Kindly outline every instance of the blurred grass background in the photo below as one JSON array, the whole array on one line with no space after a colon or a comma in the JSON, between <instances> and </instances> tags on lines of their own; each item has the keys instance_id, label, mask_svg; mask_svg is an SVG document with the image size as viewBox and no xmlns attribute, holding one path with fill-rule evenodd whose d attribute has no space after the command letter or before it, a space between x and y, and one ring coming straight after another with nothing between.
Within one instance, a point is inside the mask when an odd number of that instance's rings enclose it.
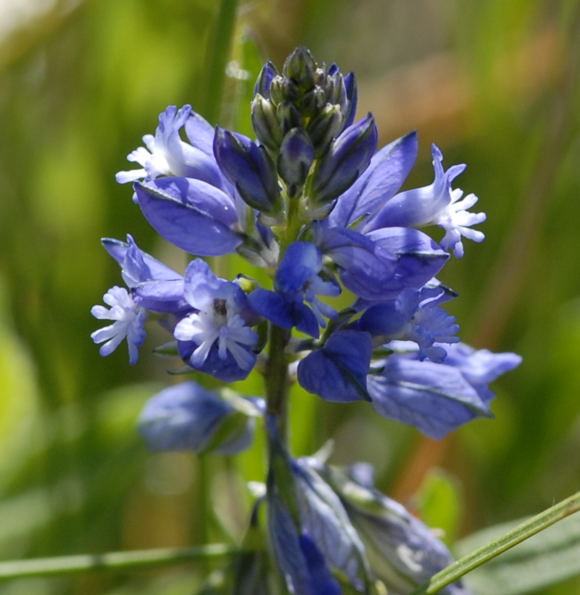
<instances>
[{"instance_id":1,"label":"blurred grass background","mask_svg":"<svg viewBox=\"0 0 580 595\"><path fill-rule=\"evenodd\" d=\"M462 325L462 337L477 347L516 351L524 356L524 365L496 384L495 421L476 421L440 443L376 416L367 405L333 406L296 390L293 406L293 444L296 454L309 454L331 435L336 438L334 463L368 460L376 466L379 486L445 529L449 540L489 525L537 512L578 489L580 470L580 278L579 271L580 171L580 3L576 0L489 0L485 2L378 0L257 0L240 4L219 123L249 132L248 101L262 57L280 62L298 43L308 45L319 60L336 61L344 71L355 70L359 81L359 115L373 111L384 143L414 128L420 132L421 153L409 185L431 182L430 142L440 145L447 163L469 163L459 186L480 196L480 208L488 213L485 244L467 246L465 259L452 262L440 277L462 295L450 308ZM9 559L199 543L202 533L197 488L202 470L193 456L148 454L135 431L135 420L148 396L172 380L165 373L168 364L148 353L156 338L150 337L138 366L130 368L123 349L103 360L88 337L97 325L88 312L109 287L120 282L118 268L100 247L99 238L133 234L144 248L182 268L183 258L155 236L130 200L130 188L115 184L114 172L129 168L124 156L156 127L157 114L169 104L191 103L198 112L215 114L215 99L207 93L219 3L214 0L0 0L0 231L4 247L0 263L0 558ZM198 580L199 565L185 565L178 569L15 581L0 586L9 595L190 593ZM204 529L215 542L242 534L250 501L241 478L263 480L260 436L256 448L236 461L210 458L205 475L217 517ZM536 593L565 594L580 591L578 579ZM260 395L259 379L242 382L243 390ZM239 260L231 260L225 269L237 273Z\"/></svg>"}]
</instances>

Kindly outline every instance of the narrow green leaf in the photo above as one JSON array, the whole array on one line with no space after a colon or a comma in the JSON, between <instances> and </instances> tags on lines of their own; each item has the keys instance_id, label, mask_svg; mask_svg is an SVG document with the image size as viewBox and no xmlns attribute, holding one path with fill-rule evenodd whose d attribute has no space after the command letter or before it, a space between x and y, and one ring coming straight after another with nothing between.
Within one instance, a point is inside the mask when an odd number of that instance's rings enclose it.
<instances>
[{"instance_id":1,"label":"narrow green leaf","mask_svg":"<svg viewBox=\"0 0 580 595\"><path fill-rule=\"evenodd\" d=\"M489 563L474 571L468 578L468 585L475 593L500 593L504 595L513 595L534 592L560 582L580 575L580 514L576 514L561 521ZM459 551L467 553L497 537L516 526L518 522L510 522L481 531L463 540L459 545Z\"/></svg>"},{"instance_id":2,"label":"narrow green leaf","mask_svg":"<svg viewBox=\"0 0 580 595\"><path fill-rule=\"evenodd\" d=\"M239 548L225 544L209 544L204 546L187 548L169 548L79 555L16 561L0 562L0 580L37 576L51 576L84 573L91 571L109 571L147 568L170 564L181 563L185 561L227 557L238 552Z\"/></svg>"},{"instance_id":3,"label":"narrow green leaf","mask_svg":"<svg viewBox=\"0 0 580 595\"><path fill-rule=\"evenodd\" d=\"M489 543L475 550L433 576L428 584L415 591L413 595L430 594L437 593L446 586L454 582L469 572L482 565L564 518L580 511L580 491L572 496L553 506Z\"/></svg>"}]
</instances>

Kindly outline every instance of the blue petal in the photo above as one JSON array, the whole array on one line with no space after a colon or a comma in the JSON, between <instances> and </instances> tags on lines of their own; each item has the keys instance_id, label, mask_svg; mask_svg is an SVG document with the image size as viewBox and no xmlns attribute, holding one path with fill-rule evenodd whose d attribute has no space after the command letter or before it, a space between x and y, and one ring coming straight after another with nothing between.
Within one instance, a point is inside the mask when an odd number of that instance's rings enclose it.
<instances>
[{"instance_id":1,"label":"blue petal","mask_svg":"<svg viewBox=\"0 0 580 595\"><path fill-rule=\"evenodd\" d=\"M335 332L321 349L311 353L298 364L298 380L305 389L329 401L347 402L366 399L366 377L369 367L372 349L372 343L369 333L349 330Z\"/></svg>"},{"instance_id":2,"label":"blue petal","mask_svg":"<svg viewBox=\"0 0 580 595\"><path fill-rule=\"evenodd\" d=\"M121 266L125 275L129 278L123 278L129 287L133 287L132 280L134 284L145 281L160 280L174 280L182 277L172 269L139 248L132 236L128 234L126 243L112 238L103 238L101 241L103 246L107 251Z\"/></svg>"},{"instance_id":3,"label":"blue petal","mask_svg":"<svg viewBox=\"0 0 580 595\"><path fill-rule=\"evenodd\" d=\"M500 376L519 366L522 361L521 356L511 352L499 353L494 353L488 350L476 350L463 343L445 346L447 353L445 363L458 368L466 379L475 389L483 400L487 403L495 396L486 386Z\"/></svg>"},{"instance_id":4,"label":"blue petal","mask_svg":"<svg viewBox=\"0 0 580 595\"><path fill-rule=\"evenodd\" d=\"M385 283L383 299L391 299L404 289L410 288L419 289L434 277L442 268L449 258L449 254L445 252L442 248L427 235L417 230L409 228L392 227L374 231L365 235L376 244L377 249L392 254L397 261L391 278Z\"/></svg>"},{"instance_id":5,"label":"blue petal","mask_svg":"<svg viewBox=\"0 0 580 595\"><path fill-rule=\"evenodd\" d=\"M173 270L139 248L132 237L128 234L126 243L110 238L102 238L102 244L111 256L121 265L124 282L133 290L133 297L140 306L150 310L161 312L176 313L188 308L183 296L183 277Z\"/></svg>"},{"instance_id":6,"label":"blue petal","mask_svg":"<svg viewBox=\"0 0 580 595\"><path fill-rule=\"evenodd\" d=\"M190 306L184 298L184 284L183 279L177 279L175 280L143 282L133 288L133 295L135 300L141 307L158 312L178 314L188 310Z\"/></svg>"},{"instance_id":7,"label":"blue petal","mask_svg":"<svg viewBox=\"0 0 580 595\"><path fill-rule=\"evenodd\" d=\"M305 558L303 546L300 542L299 530L287 506L285 506L278 494L273 489L268 495L268 528L272 545L276 559L289 587L297 594L312 595L324 595L324 591L317 591L313 583L311 571ZM320 577L322 571L319 564L314 564ZM333 595L333 591L328 592Z\"/></svg>"},{"instance_id":8,"label":"blue petal","mask_svg":"<svg viewBox=\"0 0 580 595\"><path fill-rule=\"evenodd\" d=\"M337 228L326 228L319 226L316 231L318 244L323 253L329 255L341 269L341 279L346 287L357 295L370 299L389 299L384 295L388 287L382 287L385 282L390 284L396 264L396 256L385 250L379 248L376 242L364 235L352 230Z\"/></svg>"},{"instance_id":9,"label":"blue petal","mask_svg":"<svg viewBox=\"0 0 580 595\"><path fill-rule=\"evenodd\" d=\"M358 93L356 79L354 73L351 72L345 75L343 80L348 101L348 106L344 114L345 121L344 124L344 128L351 126L355 117L358 98Z\"/></svg>"},{"instance_id":10,"label":"blue petal","mask_svg":"<svg viewBox=\"0 0 580 595\"><path fill-rule=\"evenodd\" d=\"M250 365L246 368L241 368L228 350L224 359L219 356L217 340L212 346L207 357L202 365L194 367L190 361L191 355L199 345L192 341L178 341L178 349L183 360L195 369L205 373L225 382L233 382L245 379L253 368L256 361L256 355L249 349L245 349L251 357L249 359Z\"/></svg>"},{"instance_id":11,"label":"blue petal","mask_svg":"<svg viewBox=\"0 0 580 595\"><path fill-rule=\"evenodd\" d=\"M286 328L291 328L295 326L297 329L310 335L316 338L319 336L319 329L318 322L314 313L295 296L278 293L262 289L257 289L248 296L248 300L251 308L258 314L269 320L279 327Z\"/></svg>"},{"instance_id":12,"label":"blue petal","mask_svg":"<svg viewBox=\"0 0 580 595\"><path fill-rule=\"evenodd\" d=\"M324 558L313 540L306 534L301 534L298 539L299 547L305 560L309 575L310 583L308 593L312 595L340 595L342 591L338 583L328 568Z\"/></svg>"},{"instance_id":13,"label":"blue petal","mask_svg":"<svg viewBox=\"0 0 580 595\"><path fill-rule=\"evenodd\" d=\"M415 311L415 308L406 308L406 304L401 304L398 299L383 303L376 304L367 309L358 321L357 328L367 332L374 336L382 335L389 336L394 336L399 334L410 321Z\"/></svg>"},{"instance_id":14,"label":"blue petal","mask_svg":"<svg viewBox=\"0 0 580 595\"><path fill-rule=\"evenodd\" d=\"M319 272L322 266L322 255L318 249L314 244L307 242L295 242L288 247L276 274L276 285L279 290L285 292L294 292L302 290L305 283Z\"/></svg>"},{"instance_id":15,"label":"blue petal","mask_svg":"<svg viewBox=\"0 0 580 595\"><path fill-rule=\"evenodd\" d=\"M256 313L272 322L277 326L284 328L291 328L294 324L293 314L292 309L287 299L280 294L260 288L252 292L248 297L249 302L251 307Z\"/></svg>"},{"instance_id":16,"label":"blue petal","mask_svg":"<svg viewBox=\"0 0 580 595\"><path fill-rule=\"evenodd\" d=\"M451 166L447 171L443 170L441 152L434 144L432 149L433 157L433 163L435 171L435 180L431 185L408 190L398 194L390 199L376 216L371 219L365 227L365 231L393 226L420 226L429 224L451 203L451 182L466 168L464 164Z\"/></svg>"},{"instance_id":17,"label":"blue petal","mask_svg":"<svg viewBox=\"0 0 580 595\"><path fill-rule=\"evenodd\" d=\"M223 129L217 127L214 142L214 154L221 170L238 191L246 203L260 210L270 212L277 206L279 196L279 188L274 165L271 159L264 148L243 135Z\"/></svg>"},{"instance_id":18,"label":"blue petal","mask_svg":"<svg viewBox=\"0 0 580 595\"><path fill-rule=\"evenodd\" d=\"M185 275L185 297L194 308L200 310L212 307L215 299L227 299L232 291L234 284L219 278L215 275L209 266L209 264L201 259L195 259L189 263Z\"/></svg>"},{"instance_id":19,"label":"blue petal","mask_svg":"<svg viewBox=\"0 0 580 595\"><path fill-rule=\"evenodd\" d=\"M139 422L139 429L152 450L170 451L177 450L190 450L196 452L203 450L226 417L233 413L233 409L212 392L206 390L194 382L187 382L165 389L150 399L143 410Z\"/></svg>"},{"instance_id":20,"label":"blue petal","mask_svg":"<svg viewBox=\"0 0 580 595\"><path fill-rule=\"evenodd\" d=\"M232 199L218 189L202 181L182 178L161 178L147 183L136 183L135 187L138 203L146 219L163 237L189 253L204 256L213 256L232 253L241 242L241 237L230 228L237 222L237 214Z\"/></svg>"},{"instance_id":21,"label":"blue petal","mask_svg":"<svg viewBox=\"0 0 580 595\"><path fill-rule=\"evenodd\" d=\"M214 128L199 114L193 111L185 123L185 129L187 137L192 146L198 149L207 155L213 157Z\"/></svg>"},{"instance_id":22,"label":"blue petal","mask_svg":"<svg viewBox=\"0 0 580 595\"><path fill-rule=\"evenodd\" d=\"M328 202L338 196L354 183L361 173L365 171L369 164L372 157L376 150L377 138L376 124L370 114L361 120L345 129L338 137L334 139L329 149L321 159L318 167L313 174L313 188L315 199L318 203Z\"/></svg>"},{"instance_id":23,"label":"blue petal","mask_svg":"<svg viewBox=\"0 0 580 595\"><path fill-rule=\"evenodd\" d=\"M488 407L475 390L457 369L448 365L410 359L400 356L391 356L380 376L369 376L367 380L368 391L376 410L382 415L416 427L429 437L438 439L465 423L477 417L491 417Z\"/></svg>"},{"instance_id":24,"label":"blue petal","mask_svg":"<svg viewBox=\"0 0 580 595\"><path fill-rule=\"evenodd\" d=\"M347 227L365 215L373 214L399 190L412 168L416 158L418 145L416 132L412 132L387 145L374 155L369 166L353 185L344 192L338 199L335 207L329 216L329 221L332 226Z\"/></svg>"}]
</instances>

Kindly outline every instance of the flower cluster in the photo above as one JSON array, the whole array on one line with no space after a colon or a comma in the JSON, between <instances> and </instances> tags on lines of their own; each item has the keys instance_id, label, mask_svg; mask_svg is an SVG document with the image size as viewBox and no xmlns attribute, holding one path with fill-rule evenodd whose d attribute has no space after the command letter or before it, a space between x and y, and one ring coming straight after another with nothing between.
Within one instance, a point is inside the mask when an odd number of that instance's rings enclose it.
<instances>
[{"instance_id":1,"label":"flower cluster","mask_svg":"<svg viewBox=\"0 0 580 595\"><path fill-rule=\"evenodd\" d=\"M472 349L458 340L458 325L442 306L457 295L436 278L452 254L463 257L463 238L479 242L485 236L471 227L485 220L485 214L469 212L478 198L452 186L466 165L444 166L441 150L432 145L434 180L427 186L401 190L417 156L418 142L414 131L378 149L378 134L372 114L355 121L357 90L353 73L344 75L336 65L316 64L309 51L300 47L289 56L281 71L267 62L258 78L250 111L256 140L209 124L189 106L168 108L160 115L156 134L143 136L144 145L127 156L141 168L117 173L118 183L133 182L133 200L149 223L165 239L194 257L181 275L142 250L130 235L125 240L103 239L104 248L119 263L126 288L112 287L103 299L110 308L93 306L93 316L113 322L91 335L106 356L126 339L132 365L145 339L145 322L152 316L172 335L174 351L188 368L228 383L246 378L255 367L280 377L266 378L267 402L241 397L234 403L191 383L165 390L148 405L142 417L142 431L154 448L235 452L248 445L253 417L267 410L270 417L284 415L278 405L289 377L326 401L368 401L380 415L414 426L429 437L440 438L471 419L491 416L489 382L520 364L519 355ZM341 588L330 568L354 588L365 593L376 579L403 594L449 562L449 554L419 522L374 490L307 461L292 460L274 420L270 433L271 464L266 496L272 546L289 588L297 593L339 593ZM230 280L218 277L201 257L236 254L268 272L271 283L264 287L246 275ZM376 503L377 519L340 492L348 482ZM444 229L438 242L422 230L434 226ZM335 298L344 293L350 305L337 309ZM379 571L369 561L370 550L382 560ZM215 430L224 423L229 431Z\"/></svg>"}]
</instances>

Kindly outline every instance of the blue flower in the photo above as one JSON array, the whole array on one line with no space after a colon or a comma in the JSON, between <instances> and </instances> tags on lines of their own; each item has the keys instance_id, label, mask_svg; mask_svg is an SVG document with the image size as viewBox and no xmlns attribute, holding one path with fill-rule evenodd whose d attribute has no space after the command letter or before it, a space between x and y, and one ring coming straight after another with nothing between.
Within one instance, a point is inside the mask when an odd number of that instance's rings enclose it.
<instances>
[{"instance_id":1,"label":"blue flower","mask_svg":"<svg viewBox=\"0 0 580 595\"><path fill-rule=\"evenodd\" d=\"M354 330L340 330L331 334L327 342L319 349L313 351L299 362L297 373L300 384L308 391L318 395L328 401L349 402L368 398L366 386L366 382L372 351L372 343L371 336L367 333Z\"/></svg>"},{"instance_id":2,"label":"blue flower","mask_svg":"<svg viewBox=\"0 0 580 595\"><path fill-rule=\"evenodd\" d=\"M190 263L186 271L184 297L193 309L190 314L181 319L175 327L174 332L182 357L192 367L226 381L240 380L246 377L256 363L256 354L251 350L258 340L258 336L248 325L248 320L251 315L244 292L234 283L219 278L212 273L207 263L198 258Z\"/></svg>"},{"instance_id":3,"label":"blue flower","mask_svg":"<svg viewBox=\"0 0 580 595\"><path fill-rule=\"evenodd\" d=\"M353 230L321 225L315 228L316 242L323 254L328 255L334 262L339 270L340 277L345 286L358 296L370 301L385 301L396 298L402 290L410 288L420 289L438 273L450 257L442 248L427 235L415 229L402 227L395 227L380 229L363 234Z\"/></svg>"},{"instance_id":4,"label":"blue flower","mask_svg":"<svg viewBox=\"0 0 580 595\"><path fill-rule=\"evenodd\" d=\"M376 149L378 134L373 118L369 113L365 118L347 128L331 142L327 152L321 158L313 174L312 188L314 203L318 205L322 205L336 198L354 183L357 179L367 168Z\"/></svg>"},{"instance_id":5,"label":"blue flower","mask_svg":"<svg viewBox=\"0 0 580 595\"><path fill-rule=\"evenodd\" d=\"M319 326L326 327L325 317L331 318L336 315L335 310L318 299L317 295L336 296L340 294L340 286L332 279L324 280L320 275L322 268L322 255L314 244L307 242L294 242L287 250L278 268L275 279L275 292L263 289L256 289L249 297L250 305L257 313L283 328L295 328L314 337L319 337Z\"/></svg>"},{"instance_id":6,"label":"blue flower","mask_svg":"<svg viewBox=\"0 0 580 595\"><path fill-rule=\"evenodd\" d=\"M411 170L416 159L418 147L417 134L412 132L405 136L395 140L374 154L367 169L357 179L337 200L335 205L328 218L329 226L346 228L358 222L362 217L366 217L375 213L399 190Z\"/></svg>"},{"instance_id":7,"label":"blue flower","mask_svg":"<svg viewBox=\"0 0 580 595\"><path fill-rule=\"evenodd\" d=\"M236 202L231 196L218 188L204 181L190 178L166 177L134 184L137 202L148 222L162 237L189 253L202 256L213 256L231 253L243 242L239 230L239 218Z\"/></svg>"},{"instance_id":8,"label":"blue flower","mask_svg":"<svg viewBox=\"0 0 580 595\"><path fill-rule=\"evenodd\" d=\"M459 189L452 190L451 185L453 180L464 171L466 165L455 165L444 171L442 164L442 154L437 146L433 145L432 149L435 178L431 185L403 192L389 199L378 213L365 224L365 232L385 227L437 225L442 227L446 233L441 243L442 247L447 250L453 250L457 257L463 256L462 236L480 243L484 238L484 233L470 228L474 225L483 222L486 217L484 213L471 213L467 211L479 200L472 193L463 199L463 191Z\"/></svg>"},{"instance_id":9,"label":"blue flower","mask_svg":"<svg viewBox=\"0 0 580 595\"><path fill-rule=\"evenodd\" d=\"M196 178L219 187L223 186L223 178L213 156L212 144L214 133L212 127L200 116L191 110L191 106L186 105L178 110L175 106L169 106L159 117L159 124L154 135L144 135L143 140L146 147L140 147L128 154L128 160L140 164L142 169L117 172L116 179L120 184L145 179L152 179L162 176L174 176ZM183 141L180 136L180 130L185 127L190 143Z\"/></svg>"},{"instance_id":10,"label":"blue flower","mask_svg":"<svg viewBox=\"0 0 580 595\"><path fill-rule=\"evenodd\" d=\"M374 304L366 309L357 323L356 328L366 331L383 343L393 340L405 340L414 341L419 347L418 356L422 359L426 357L436 362L442 362L446 355L446 349L433 343L453 343L458 342L459 338L455 336L459 329L454 317L449 315L441 308L434 303L434 299L425 299L425 295L431 293L431 287L420 290L403 290L396 299Z\"/></svg>"},{"instance_id":11,"label":"blue flower","mask_svg":"<svg viewBox=\"0 0 580 595\"><path fill-rule=\"evenodd\" d=\"M263 405L260 400L251 400L238 396L228 400L215 393L205 389L193 381L166 388L149 399L140 417L139 428L150 449L158 451L192 451L198 453L211 451L223 454L235 454L244 450L251 444L254 428L253 417L260 415Z\"/></svg>"},{"instance_id":12,"label":"blue flower","mask_svg":"<svg viewBox=\"0 0 580 595\"><path fill-rule=\"evenodd\" d=\"M247 204L261 211L269 213L279 211L281 207L279 185L272 160L263 146L242 135L217 127L214 142L214 154L221 170L233 185Z\"/></svg>"},{"instance_id":13,"label":"blue flower","mask_svg":"<svg viewBox=\"0 0 580 595\"><path fill-rule=\"evenodd\" d=\"M520 357L512 353L494 354L486 351L480 352L461 344L452 344L445 347L447 354L444 364L417 360L415 354L395 354L386 359L382 373L368 376L367 389L376 410L382 415L416 427L429 437L439 439L458 427L477 417L493 417L488 406L492 395L487 384L502 374L516 367L521 361Z\"/></svg>"},{"instance_id":14,"label":"blue flower","mask_svg":"<svg viewBox=\"0 0 580 595\"><path fill-rule=\"evenodd\" d=\"M385 585L389 592L405 595L413 592L420 586L424 584L435 574L453 562L451 555L446 547L425 524L408 512L402 505L386 496L373 487L369 472L368 465L364 464L361 482L360 464L352 467L349 471L348 475L335 468L323 465L309 458L309 464L313 466L339 495L349 518L362 540L373 575ZM468 595L468 590L464 588L461 582L457 581L443 590L446 595Z\"/></svg>"},{"instance_id":15,"label":"blue flower","mask_svg":"<svg viewBox=\"0 0 580 595\"><path fill-rule=\"evenodd\" d=\"M109 254L120 264L123 280L130 289L134 300L141 307L158 312L177 313L190 307L184 299L184 281L182 276L153 257L140 249L131 235L127 235L127 242L123 242L109 238L102 239L102 244Z\"/></svg>"},{"instance_id":16,"label":"blue flower","mask_svg":"<svg viewBox=\"0 0 580 595\"><path fill-rule=\"evenodd\" d=\"M363 545L353 527L339 498L332 489L305 460L291 459L279 441L271 419L268 419L268 430L272 453L267 485L268 522L271 541L277 561L285 577L289 592L317 595L343 592L331 571L335 571L352 587L363 592L368 585L368 570Z\"/></svg>"},{"instance_id":17,"label":"blue flower","mask_svg":"<svg viewBox=\"0 0 580 595\"><path fill-rule=\"evenodd\" d=\"M113 320L113 324L104 327L90 334L93 341L98 344L103 343L99 351L102 356L108 356L116 349L123 340L127 340L130 362L133 366L138 361L138 348L143 344L146 334L144 328L144 323L146 316L145 310L136 304L126 289L115 286L104 295L103 300L110 308L108 309L101 305L92 306L91 313L97 319Z\"/></svg>"},{"instance_id":18,"label":"blue flower","mask_svg":"<svg viewBox=\"0 0 580 595\"><path fill-rule=\"evenodd\" d=\"M455 366L476 391L484 402L488 403L494 398L494 394L487 385L502 375L518 367L522 361L522 357L514 353L507 352L501 353L494 353L486 349L477 350L463 343L446 346L447 354L445 364Z\"/></svg>"}]
</instances>

